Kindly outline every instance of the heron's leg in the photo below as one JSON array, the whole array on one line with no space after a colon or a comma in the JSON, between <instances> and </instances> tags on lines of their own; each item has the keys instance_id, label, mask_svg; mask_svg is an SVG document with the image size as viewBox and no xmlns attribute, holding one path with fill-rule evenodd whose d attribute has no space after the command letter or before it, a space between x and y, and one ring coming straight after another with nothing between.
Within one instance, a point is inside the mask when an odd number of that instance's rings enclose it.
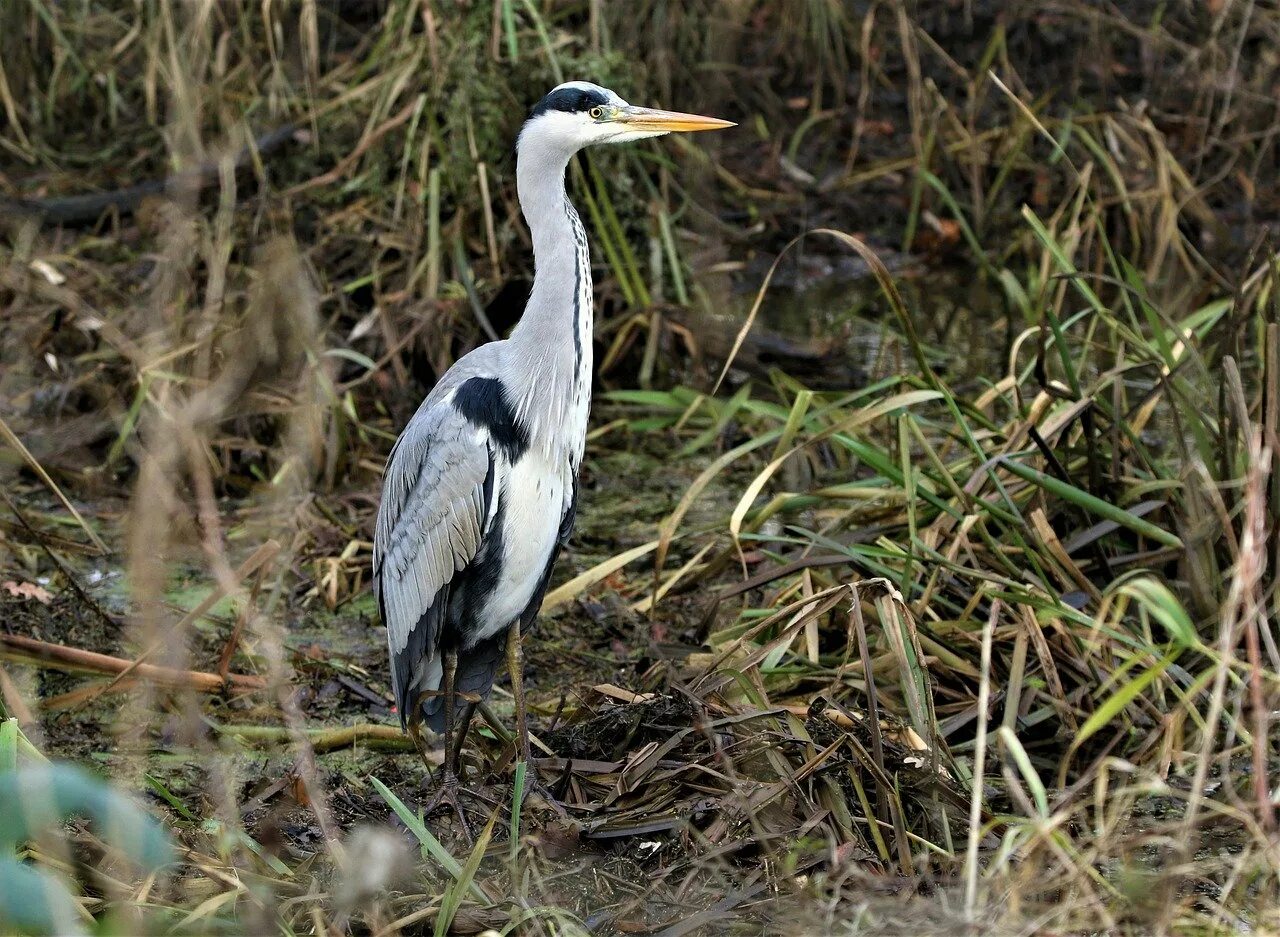
<instances>
[{"instance_id":1,"label":"heron's leg","mask_svg":"<svg viewBox=\"0 0 1280 937\"><path fill-rule=\"evenodd\" d=\"M456 700L455 683L457 664L457 653L455 648L443 653L443 669L442 690L444 698L444 760L441 769L437 792L424 808L424 817L434 812L443 804L450 807L458 819L461 831L468 842L473 840L472 833L458 797L458 777L456 766L462 743L466 733L464 728L455 745L453 727Z\"/></svg>"},{"instance_id":2,"label":"heron's leg","mask_svg":"<svg viewBox=\"0 0 1280 937\"><path fill-rule=\"evenodd\" d=\"M507 645L507 660L515 705L515 713L517 733L517 760L530 765L531 749L527 718L527 706L523 683L522 639L519 620L509 630ZM563 817L566 812L548 788L542 783L536 770L529 770L526 776L525 791L534 791Z\"/></svg>"},{"instance_id":3,"label":"heron's leg","mask_svg":"<svg viewBox=\"0 0 1280 937\"><path fill-rule=\"evenodd\" d=\"M444 698L444 729L443 733L444 753L444 760L442 764L442 779L456 778L451 757L453 738L453 726L456 689L457 650L444 651L442 683Z\"/></svg>"},{"instance_id":4,"label":"heron's leg","mask_svg":"<svg viewBox=\"0 0 1280 937\"><path fill-rule=\"evenodd\" d=\"M528 729L526 700L523 685L523 665L521 641L520 623L518 619L509 630L507 644L507 663L510 675L512 691L515 703L515 714L517 733L517 759L529 763L531 751Z\"/></svg>"},{"instance_id":5,"label":"heron's leg","mask_svg":"<svg viewBox=\"0 0 1280 937\"><path fill-rule=\"evenodd\" d=\"M467 702L463 707L458 730L458 736L453 749L453 774L461 781L463 777L461 758L461 752L464 746L478 702Z\"/></svg>"}]
</instances>

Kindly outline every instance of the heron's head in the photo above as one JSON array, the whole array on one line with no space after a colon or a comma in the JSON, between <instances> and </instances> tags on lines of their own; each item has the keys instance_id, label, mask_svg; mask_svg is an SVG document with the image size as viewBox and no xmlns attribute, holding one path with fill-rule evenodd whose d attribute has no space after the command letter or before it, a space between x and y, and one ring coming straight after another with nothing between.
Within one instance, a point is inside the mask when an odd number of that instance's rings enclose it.
<instances>
[{"instance_id":1,"label":"heron's head","mask_svg":"<svg viewBox=\"0 0 1280 937\"><path fill-rule=\"evenodd\" d=\"M732 122L710 117L639 107L628 103L613 91L585 81L570 81L557 86L532 109L521 132L518 147L522 149L534 143L571 154L587 146L606 143L622 143L671 133L719 129L734 126Z\"/></svg>"}]
</instances>

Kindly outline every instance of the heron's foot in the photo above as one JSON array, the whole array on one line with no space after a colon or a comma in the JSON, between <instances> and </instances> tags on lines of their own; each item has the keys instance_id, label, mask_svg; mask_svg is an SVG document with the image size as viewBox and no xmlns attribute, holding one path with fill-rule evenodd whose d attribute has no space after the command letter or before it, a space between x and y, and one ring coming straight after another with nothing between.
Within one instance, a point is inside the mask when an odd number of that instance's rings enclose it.
<instances>
[{"instance_id":1,"label":"heron's foot","mask_svg":"<svg viewBox=\"0 0 1280 937\"><path fill-rule=\"evenodd\" d=\"M527 767L525 775L522 802L522 809L528 806L531 795L543 801L562 819L568 819L568 815L563 805L546 784L542 781L536 768L530 762L525 762Z\"/></svg>"},{"instance_id":2,"label":"heron's foot","mask_svg":"<svg viewBox=\"0 0 1280 937\"><path fill-rule=\"evenodd\" d=\"M424 819L446 807L451 809L457 819L460 832L469 847L474 841L474 836L462 805L460 797L461 791L459 778L453 771L443 768L437 782L436 791L423 807L423 815Z\"/></svg>"}]
</instances>

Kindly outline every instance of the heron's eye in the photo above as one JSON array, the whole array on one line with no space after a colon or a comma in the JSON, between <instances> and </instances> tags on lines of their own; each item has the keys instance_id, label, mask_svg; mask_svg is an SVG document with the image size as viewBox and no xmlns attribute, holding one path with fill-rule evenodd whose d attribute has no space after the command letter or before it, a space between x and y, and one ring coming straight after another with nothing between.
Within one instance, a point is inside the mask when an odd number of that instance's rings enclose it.
<instances>
[{"instance_id":1,"label":"heron's eye","mask_svg":"<svg viewBox=\"0 0 1280 937\"><path fill-rule=\"evenodd\" d=\"M600 120L604 115L604 111L602 107L598 106L594 106L588 112L590 117L594 120Z\"/></svg>"}]
</instances>

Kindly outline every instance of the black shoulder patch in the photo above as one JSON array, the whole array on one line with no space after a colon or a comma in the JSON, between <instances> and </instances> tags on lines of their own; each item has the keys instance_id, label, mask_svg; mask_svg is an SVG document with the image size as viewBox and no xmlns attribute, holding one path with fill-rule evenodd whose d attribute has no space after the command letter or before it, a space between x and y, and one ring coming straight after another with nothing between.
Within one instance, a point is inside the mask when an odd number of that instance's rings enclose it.
<instances>
[{"instance_id":1,"label":"black shoulder patch","mask_svg":"<svg viewBox=\"0 0 1280 937\"><path fill-rule=\"evenodd\" d=\"M536 105L532 108L528 116L532 119L549 111L561 111L573 113L587 111L596 106L603 106L609 103L608 99L598 91L572 87L555 89L548 94Z\"/></svg>"},{"instance_id":2,"label":"black shoulder patch","mask_svg":"<svg viewBox=\"0 0 1280 937\"><path fill-rule=\"evenodd\" d=\"M518 420L513 406L501 381L497 378L473 377L464 382L456 391L453 402L458 411L471 423L486 430L503 452L510 464L516 462L529 447L528 431Z\"/></svg>"}]
</instances>

